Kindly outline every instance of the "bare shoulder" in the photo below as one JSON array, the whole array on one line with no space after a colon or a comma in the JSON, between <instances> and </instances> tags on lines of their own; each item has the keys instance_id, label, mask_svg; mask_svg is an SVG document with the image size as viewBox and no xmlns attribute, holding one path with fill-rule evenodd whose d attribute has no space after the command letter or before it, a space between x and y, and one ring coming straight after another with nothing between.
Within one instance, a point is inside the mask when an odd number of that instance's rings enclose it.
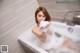
<instances>
[{"instance_id":1,"label":"bare shoulder","mask_svg":"<svg viewBox=\"0 0 80 53\"><path fill-rule=\"evenodd\" d=\"M37 25L35 25L32 29L33 34L36 30L37 32Z\"/></svg>"},{"instance_id":2,"label":"bare shoulder","mask_svg":"<svg viewBox=\"0 0 80 53\"><path fill-rule=\"evenodd\" d=\"M42 33L43 32L39 31L39 27L36 25L32 28L32 32L37 35L40 36L38 35L42 35Z\"/></svg>"}]
</instances>

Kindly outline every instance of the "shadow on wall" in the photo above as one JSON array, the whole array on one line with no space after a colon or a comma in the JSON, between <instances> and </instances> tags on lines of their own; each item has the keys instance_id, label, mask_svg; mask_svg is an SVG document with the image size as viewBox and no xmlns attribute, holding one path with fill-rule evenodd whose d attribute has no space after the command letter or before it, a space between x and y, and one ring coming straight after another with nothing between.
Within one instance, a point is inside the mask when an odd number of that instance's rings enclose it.
<instances>
[{"instance_id":1,"label":"shadow on wall","mask_svg":"<svg viewBox=\"0 0 80 53\"><path fill-rule=\"evenodd\" d=\"M5 0L0 0L0 4L3 3L1 2Z\"/></svg>"}]
</instances>

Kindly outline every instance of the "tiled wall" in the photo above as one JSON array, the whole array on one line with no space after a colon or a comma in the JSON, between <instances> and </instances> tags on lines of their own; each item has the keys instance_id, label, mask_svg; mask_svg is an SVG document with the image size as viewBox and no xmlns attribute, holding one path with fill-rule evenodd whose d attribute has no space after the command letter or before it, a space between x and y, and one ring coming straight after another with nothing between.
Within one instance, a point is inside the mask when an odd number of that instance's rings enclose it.
<instances>
[{"instance_id":1,"label":"tiled wall","mask_svg":"<svg viewBox=\"0 0 80 53\"><path fill-rule=\"evenodd\" d=\"M42 6L46 8L50 14L52 18L52 20L58 20L62 21L64 18L65 13L69 11L80 11L80 0L38 0L39 6ZM64 3L64 1L65 1L65 2Z\"/></svg>"},{"instance_id":2,"label":"tiled wall","mask_svg":"<svg viewBox=\"0 0 80 53\"><path fill-rule=\"evenodd\" d=\"M20 45L17 40L19 35L21 34L26 30L32 25L34 24L34 13L36 9L38 6L37 0L0 0L0 45L8 45L9 49L8 48L9 52L7 53L24 53L24 51Z\"/></svg>"}]
</instances>

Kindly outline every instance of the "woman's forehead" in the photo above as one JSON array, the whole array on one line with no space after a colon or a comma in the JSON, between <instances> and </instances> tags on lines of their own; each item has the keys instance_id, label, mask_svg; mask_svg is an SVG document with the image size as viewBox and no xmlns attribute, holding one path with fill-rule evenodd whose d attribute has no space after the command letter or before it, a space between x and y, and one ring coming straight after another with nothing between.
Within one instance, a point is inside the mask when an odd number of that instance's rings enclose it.
<instances>
[{"instance_id":1,"label":"woman's forehead","mask_svg":"<svg viewBox=\"0 0 80 53\"><path fill-rule=\"evenodd\" d=\"M43 15L44 17L44 13L41 11L37 13L40 15Z\"/></svg>"}]
</instances>

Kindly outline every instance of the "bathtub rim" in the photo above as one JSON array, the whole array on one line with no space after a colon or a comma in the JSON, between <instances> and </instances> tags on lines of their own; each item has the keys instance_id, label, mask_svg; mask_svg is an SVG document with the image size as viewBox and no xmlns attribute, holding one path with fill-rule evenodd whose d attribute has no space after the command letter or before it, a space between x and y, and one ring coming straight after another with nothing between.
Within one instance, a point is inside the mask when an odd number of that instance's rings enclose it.
<instances>
[{"instance_id":1,"label":"bathtub rim","mask_svg":"<svg viewBox=\"0 0 80 53\"><path fill-rule=\"evenodd\" d=\"M27 45L26 46L32 50L32 51L35 50L34 52L41 53L48 53L48 52L44 50L37 46L35 46L27 40L26 41L22 40L19 36L18 38L18 42L19 41L23 43Z\"/></svg>"}]
</instances>

